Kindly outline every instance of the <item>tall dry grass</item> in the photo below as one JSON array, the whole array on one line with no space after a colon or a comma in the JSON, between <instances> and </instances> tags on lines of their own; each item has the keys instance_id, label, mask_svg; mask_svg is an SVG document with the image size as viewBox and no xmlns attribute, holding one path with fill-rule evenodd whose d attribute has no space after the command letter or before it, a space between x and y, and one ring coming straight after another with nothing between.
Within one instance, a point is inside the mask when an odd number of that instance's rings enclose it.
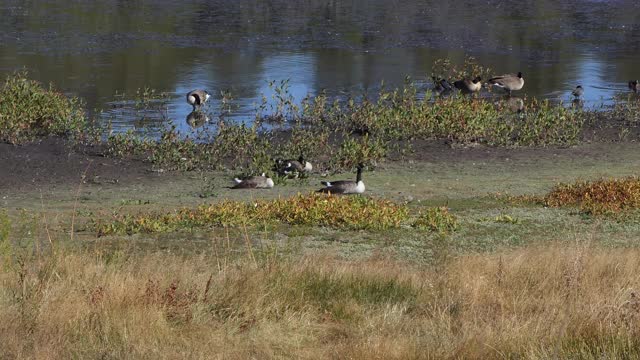
<instances>
[{"instance_id":1,"label":"tall dry grass","mask_svg":"<svg viewBox=\"0 0 640 360\"><path fill-rule=\"evenodd\" d=\"M431 359L554 358L637 358L640 354L639 340L640 304L637 291L640 287L640 249L546 246L498 253L458 256L430 266L417 266L377 256L363 261L347 261L328 254L289 260L270 255L232 259L224 249L218 248L217 255L132 254L127 252L59 251L49 255L30 256L28 261L3 261L0 292L0 358L192 358L259 359L274 358Z\"/></svg>"}]
</instances>

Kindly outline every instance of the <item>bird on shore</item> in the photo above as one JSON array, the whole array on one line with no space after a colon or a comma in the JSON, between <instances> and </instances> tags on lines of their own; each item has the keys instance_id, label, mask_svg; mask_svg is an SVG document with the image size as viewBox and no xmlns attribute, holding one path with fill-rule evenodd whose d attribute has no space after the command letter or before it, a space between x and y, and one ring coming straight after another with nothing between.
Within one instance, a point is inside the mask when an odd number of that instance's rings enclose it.
<instances>
[{"instance_id":1,"label":"bird on shore","mask_svg":"<svg viewBox=\"0 0 640 360\"><path fill-rule=\"evenodd\" d=\"M259 176L253 176L247 177L243 179L235 178L234 180L236 184L232 189L269 189L274 187L274 183L272 179L264 173Z\"/></svg>"},{"instance_id":2,"label":"bird on shore","mask_svg":"<svg viewBox=\"0 0 640 360\"><path fill-rule=\"evenodd\" d=\"M355 181L350 180L328 181L323 181L321 182L325 187L319 190L317 192L336 194L360 194L364 193L365 189L365 185L362 179L362 175L363 165L359 164L357 168L357 173Z\"/></svg>"},{"instance_id":3,"label":"bird on shore","mask_svg":"<svg viewBox=\"0 0 640 360\"><path fill-rule=\"evenodd\" d=\"M193 106L193 111L195 111L200 108L203 104L207 102L210 97L210 95L207 91L199 89L198 89L190 91L187 95L187 102L191 105Z\"/></svg>"},{"instance_id":4,"label":"bird on shore","mask_svg":"<svg viewBox=\"0 0 640 360\"><path fill-rule=\"evenodd\" d=\"M294 175L292 176L298 177L300 174L312 172L313 168L312 164L304 159L305 158L301 155L297 160L289 160L277 159L276 162L275 169L280 175L289 176Z\"/></svg>"},{"instance_id":5,"label":"bird on shore","mask_svg":"<svg viewBox=\"0 0 640 360\"><path fill-rule=\"evenodd\" d=\"M579 85L572 91L572 95L577 98L581 97L583 95L584 91L583 87L580 85Z\"/></svg>"},{"instance_id":6,"label":"bird on shore","mask_svg":"<svg viewBox=\"0 0 640 360\"><path fill-rule=\"evenodd\" d=\"M512 91L516 91L522 89L524 85L524 80L522 72L518 72L517 74L507 74L498 76L491 78L488 82L492 85L497 86L506 90L510 97Z\"/></svg>"},{"instance_id":7,"label":"bird on shore","mask_svg":"<svg viewBox=\"0 0 640 360\"><path fill-rule=\"evenodd\" d=\"M638 91L638 80L632 80L634 81L629 81L628 84L629 89L630 89L635 93L639 92Z\"/></svg>"},{"instance_id":8,"label":"bird on shore","mask_svg":"<svg viewBox=\"0 0 640 360\"><path fill-rule=\"evenodd\" d=\"M481 77L477 75L473 80L467 79L462 79L454 82L454 86L458 89L464 94L471 94L480 91L482 87Z\"/></svg>"}]
</instances>

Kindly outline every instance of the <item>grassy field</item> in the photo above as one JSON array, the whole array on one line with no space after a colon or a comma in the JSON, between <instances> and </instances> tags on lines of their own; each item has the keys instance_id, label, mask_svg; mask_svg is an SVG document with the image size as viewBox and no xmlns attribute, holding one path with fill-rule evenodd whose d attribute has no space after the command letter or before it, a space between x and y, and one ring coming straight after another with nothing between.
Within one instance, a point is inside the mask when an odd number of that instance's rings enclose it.
<instances>
[{"instance_id":1,"label":"grassy field","mask_svg":"<svg viewBox=\"0 0 640 360\"><path fill-rule=\"evenodd\" d=\"M530 203L510 201L496 193L545 195L556 183L633 175L637 164L634 143L612 144L587 144L565 149L510 150L474 149L451 150L459 157L408 162L387 162L365 175L370 197L391 200L415 213L437 206L447 206L457 220L458 229L447 234L405 226L386 230L352 230L328 226L261 224L226 227L203 227L127 235L98 236L91 220L112 221L117 214L172 213L175 209L213 203L284 198L318 188L318 176L270 190L237 192L227 189L230 174L222 172L170 174L128 183L83 183L4 194L0 304L1 358L353 358L357 359L456 358L634 358L639 356L636 329L640 308L637 298L640 264L637 236L640 226L634 214L623 219L582 214L577 207L552 208ZM205 187L209 197L201 198Z\"/></svg>"},{"instance_id":2,"label":"grassy field","mask_svg":"<svg viewBox=\"0 0 640 360\"><path fill-rule=\"evenodd\" d=\"M269 120L296 121L288 131L272 132L221 122L213 143L181 138L171 129L156 140L123 133L100 140L102 129L92 128L82 114L81 104L18 74L8 77L1 91L13 97L0 98L0 164L8 170L0 173L0 358L125 358L494 359L628 359L640 357L638 339L640 263L640 182L637 178L638 101L623 102L600 112L583 112L531 99L524 114L509 113L499 102L457 98L417 101L414 86L382 93L377 102L330 103L322 94L298 108L279 107ZM270 171L274 156L298 156L301 152L313 159L316 171L304 180L278 180L274 190L229 190L234 175ZM328 197L313 194L323 179L354 179L348 169L365 161L366 197ZM37 107L17 106L32 92L40 97Z\"/></svg>"}]
</instances>

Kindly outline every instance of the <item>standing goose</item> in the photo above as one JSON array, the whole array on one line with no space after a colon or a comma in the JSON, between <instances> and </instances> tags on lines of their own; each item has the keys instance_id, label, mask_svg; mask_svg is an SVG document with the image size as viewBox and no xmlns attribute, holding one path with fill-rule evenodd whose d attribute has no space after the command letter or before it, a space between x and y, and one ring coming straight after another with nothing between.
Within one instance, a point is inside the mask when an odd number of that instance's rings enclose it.
<instances>
[{"instance_id":1,"label":"standing goose","mask_svg":"<svg viewBox=\"0 0 640 360\"><path fill-rule=\"evenodd\" d=\"M355 181L348 180L332 181L331 182L325 181L321 182L325 187L317 191L319 192L335 194L360 194L364 193L365 189L365 185L362 179L362 173L363 165L359 164L357 168L357 175Z\"/></svg>"},{"instance_id":2,"label":"standing goose","mask_svg":"<svg viewBox=\"0 0 640 360\"><path fill-rule=\"evenodd\" d=\"M454 82L455 88L459 89L464 94L471 94L480 91L482 87L481 78L479 75L472 80L466 79L459 80Z\"/></svg>"},{"instance_id":3,"label":"standing goose","mask_svg":"<svg viewBox=\"0 0 640 360\"><path fill-rule=\"evenodd\" d=\"M495 77L489 79L489 84L494 85L500 87L504 89L508 92L509 96L511 95L511 91L516 91L521 89L524 85L524 80L521 72L518 72L516 75L512 74L508 74Z\"/></svg>"},{"instance_id":4,"label":"standing goose","mask_svg":"<svg viewBox=\"0 0 640 360\"><path fill-rule=\"evenodd\" d=\"M576 98L578 98L582 96L584 92L583 86L579 85L572 91L572 95Z\"/></svg>"},{"instance_id":5,"label":"standing goose","mask_svg":"<svg viewBox=\"0 0 640 360\"><path fill-rule=\"evenodd\" d=\"M235 178L236 185L231 188L233 189L249 189L253 188L258 189L269 189L274 187L274 183L272 179L264 173L259 176L255 176L247 177L243 179Z\"/></svg>"},{"instance_id":6,"label":"standing goose","mask_svg":"<svg viewBox=\"0 0 640 360\"><path fill-rule=\"evenodd\" d=\"M207 91L199 89L198 89L190 91L187 95L187 102L191 105L193 106L193 111L196 111L197 107L198 109L206 102L207 102L210 97L210 95Z\"/></svg>"},{"instance_id":7,"label":"standing goose","mask_svg":"<svg viewBox=\"0 0 640 360\"><path fill-rule=\"evenodd\" d=\"M635 93L639 92L638 91L638 80L628 81L628 87Z\"/></svg>"}]
</instances>

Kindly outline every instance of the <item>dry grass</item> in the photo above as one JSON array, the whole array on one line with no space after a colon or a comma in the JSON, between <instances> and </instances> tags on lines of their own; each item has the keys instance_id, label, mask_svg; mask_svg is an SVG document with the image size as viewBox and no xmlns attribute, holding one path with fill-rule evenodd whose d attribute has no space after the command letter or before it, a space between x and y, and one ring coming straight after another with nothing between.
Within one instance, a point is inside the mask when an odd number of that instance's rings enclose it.
<instances>
[{"instance_id":1,"label":"dry grass","mask_svg":"<svg viewBox=\"0 0 640 360\"><path fill-rule=\"evenodd\" d=\"M461 256L429 267L420 267L377 256L364 261L346 261L327 254L294 260L268 256L256 260L252 255L233 260L219 245L215 255L180 256L168 254L145 254L85 252L59 253L43 257L15 257L2 260L0 299L0 358L316 358L390 359L441 358L635 358L640 355L637 324L640 319L640 303L636 292L640 287L640 250L582 247L528 248L510 252Z\"/></svg>"}]
</instances>

